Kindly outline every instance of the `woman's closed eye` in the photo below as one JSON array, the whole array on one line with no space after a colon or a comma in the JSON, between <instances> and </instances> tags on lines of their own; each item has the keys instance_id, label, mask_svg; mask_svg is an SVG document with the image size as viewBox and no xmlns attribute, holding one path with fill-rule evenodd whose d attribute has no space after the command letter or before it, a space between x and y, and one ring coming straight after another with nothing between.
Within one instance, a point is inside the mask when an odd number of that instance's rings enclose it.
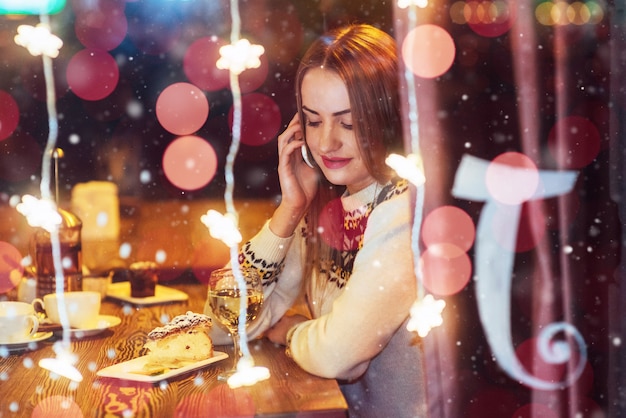
<instances>
[{"instance_id":1,"label":"woman's closed eye","mask_svg":"<svg viewBox=\"0 0 626 418\"><path fill-rule=\"evenodd\" d=\"M313 127L319 127L317 126L321 125L321 121L313 121L307 118L305 123L307 127L308 126Z\"/></svg>"},{"instance_id":2,"label":"woman's closed eye","mask_svg":"<svg viewBox=\"0 0 626 418\"><path fill-rule=\"evenodd\" d=\"M308 119L306 119L305 124L306 126L316 128L314 127L319 127L322 123L322 121L315 121ZM353 126L352 123L343 122L339 122L340 126L347 130L353 130Z\"/></svg>"},{"instance_id":3,"label":"woman's closed eye","mask_svg":"<svg viewBox=\"0 0 626 418\"><path fill-rule=\"evenodd\" d=\"M342 127L348 130L353 130L353 125L350 123L340 122L342 123L340 123Z\"/></svg>"}]
</instances>

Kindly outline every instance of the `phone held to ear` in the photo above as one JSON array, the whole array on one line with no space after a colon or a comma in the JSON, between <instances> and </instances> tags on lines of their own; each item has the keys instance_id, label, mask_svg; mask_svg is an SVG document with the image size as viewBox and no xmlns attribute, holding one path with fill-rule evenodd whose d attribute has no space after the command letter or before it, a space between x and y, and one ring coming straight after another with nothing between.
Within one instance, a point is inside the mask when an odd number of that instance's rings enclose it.
<instances>
[{"instance_id":1,"label":"phone held to ear","mask_svg":"<svg viewBox=\"0 0 626 418\"><path fill-rule=\"evenodd\" d=\"M302 157L305 163L311 168L316 168L316 164L309 151L307 146L306 145L302 145L301 147L301 151Z\"/></svg>"}]
</instances>

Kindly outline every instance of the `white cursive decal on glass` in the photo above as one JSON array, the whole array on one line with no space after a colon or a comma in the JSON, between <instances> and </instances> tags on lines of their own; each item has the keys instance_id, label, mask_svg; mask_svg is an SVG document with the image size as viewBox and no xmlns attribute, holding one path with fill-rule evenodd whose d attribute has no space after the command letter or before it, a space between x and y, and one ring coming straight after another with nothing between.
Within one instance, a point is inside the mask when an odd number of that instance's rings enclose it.
<instances>
[{"instance_id":1,"label":"white cursive decal on glass","mask_svg":"<svg viewBox=\"0 0 626 418\"><path fill-rule=\"evenodd\" d=\"M489 345L499 366L511 377L530 387L542 390L552 390L566 387L576 380L583 371L587 358L585 341L579 331L568 322L553 322L543 329L537 339L537 351L544 361L551 364L561 364L573 359L572 349L565 340L551 341L558 335L568 335L573 339L578 350L577 363L570 374L561 381L549 381L536 377L527 371L516 355L511 339L510 308L511 285L514 256L514 251L503 251L503 245L507 248L515 248L522 205L523 201L547 198L565 194L573 188L578 173L570 171L553 171L533 170L496 163L465 155L457 171L453 191L455 197L485 202L478 224L475 254L475 266L476 296L480 319ZM499 179L512 179L510 187L514 188L515 184L526 185L534 181L543 187L533 189L532 193L519 201L502 203L495 199L488 183L487 173L494 170ZM492 221L497 218L504 221L499 223L497 243L490 229Z\"/></svg>"}]
</instances>

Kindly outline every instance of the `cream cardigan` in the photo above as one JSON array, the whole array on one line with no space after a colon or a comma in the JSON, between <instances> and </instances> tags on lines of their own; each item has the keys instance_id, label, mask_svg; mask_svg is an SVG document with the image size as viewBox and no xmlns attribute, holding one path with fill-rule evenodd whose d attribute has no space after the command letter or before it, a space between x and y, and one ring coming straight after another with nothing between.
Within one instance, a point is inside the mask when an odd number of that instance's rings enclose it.
<instances>
[{"instance_id":1,"label":"cream cardigan","mask_svg":"<svg viewBox=\"0 0 626 418\"><path fill-rule=\"evenodd\" d=\"M413 417L424 416L425 400L424 393L421 350L414 335L405 329L410 306L416 300L416 284L411 246L411 194L406 186L383 189L381 185L375 184L355 194L342 197L341 202L346 212L357 213L384 193L385 199L371 211L363 236L362 246L356 254L351 274L345 287L316 284L328 277L316 277L306 294L313 319L299 324L293 332L290 347L292 358L306 371L323 377L339 379L352 416L374 416ZM262 314L248 329L249 338L254 338L277 322L294 303L301 292L305 240L300 228L290 238L281 238L273 234L266 223L260 232L243 247L242 252L248 262L259 269L264 279L265 300ZM216 344L230 343L230 339L220 327L213 327L212 336ZM204 312L211 314L208 302Z\"/></svg>"}]
</instances>

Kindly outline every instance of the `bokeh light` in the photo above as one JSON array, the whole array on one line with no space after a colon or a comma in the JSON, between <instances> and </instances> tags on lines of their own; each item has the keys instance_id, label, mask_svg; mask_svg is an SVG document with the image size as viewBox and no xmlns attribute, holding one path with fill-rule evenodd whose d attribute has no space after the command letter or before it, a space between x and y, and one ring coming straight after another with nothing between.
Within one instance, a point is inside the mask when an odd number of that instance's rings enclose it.
<instances>
[{"instance_id":1,"label":"bokeh light","mask_svg":"<svg viewBox=\"0 0 626 418\"><path fill-rule=\"evenodd\" d=\"M217 168L217 156L213 148L210 143L199 137L195 136L184 136L174 140L168 146L163 155L163 170L168 180L177 187L184 190L197 190L207 185L214 178Z\"/></svg>"},{"instance_id":2,"label":"bokeh light","mask_svg":"<svg viewBox=\"0 0 626 418\"><path fill-rule=\"evenodd\" d=\"M51 396L41 400L34 409L30 418L83 418L84 415L79 406L71 397L61 396Z\"/></svg>"},{"instance_id":3,"label":"bokeh light","mask_svg":"<svg viewBox=\"0 0 626 418\"><path fill-rule=\"evenodd\" d=\"M516 18L517 12L516 10L517 6L516 1L508 0L498 0L494 1L490 0L467 1L463 9L463 13L469 27L476 33L482 36L489 37L496 37L504 34L511 28Z\"/></svg>"},{"instance_id":4,"label":"bokeh light","mask_svg":"<svg viewBox=\"0 0 626 418\"><path fill-rule=\"evenodd\" d=\"M124 2L108 0L110 1L86 2L73 1L73 7L75 14L75 20L74 27L77 38L85 47L109 51L119 46L124 39L127 33L128 23L124 10ZM90 7L84 5L89 3Z\"/></svg>"},{"instance_id":5,"label":"bokeh light","mask_svg":"<svg viewBox=\"0 0 626 418\"><path fill-rule=\"evenodd\" d=\"M506 33L512 26L517 15L517 2L501 0L473 0L467 1L461 0L453 3L450 7L449 15L453 23L463 25L467 24L475 33L487 37L494 37ZM596 1L577 1L571 2L561 1L545 1L537 4L534 11L535 17L538 23L545 26L560 26L571 25L600 24L605 15L602 5Z\"/></svg>"},{"instance_id":6,"label":"bokeh light","mask_svg":"<svg viewBox=\"0 0 626 418\"><path fill-rule=\"evenodd\" d=\"M425 24L412 29L407 35L402 43L402 58L409 69L416 75L425 78L434 78L446 73L453 63L456 52L454 42L450 34L446 30L439 26L431 24Z\"/></svg>"},{"instance_id":7,"label":"bokeh light","mask_svg":"<svg viewBox=\"0 0 626 418\"><path fill-rule=\"evenodd\" d=\"M469 215L459 208L452 206L442 206L431 211L424 219L422 229L422 239L426 248L419 258L422 265L424 287L434 294L442 296L456 294L467 285L471 276L472 264L467 252L473 245L475 238L475 226Z\"/></svg>"},{"instance_id":8,"label":"bokeh light","mask_svg":"<svg viewBox=\"0 0 626 418\"><path fill-rule=\"evenodd\" d=\"M601 5L595 1L587 1L583 2L577 1L572 2L560 1L546 1L538 4L535 9L535 16L537 21L544 26L583 25L588 24L600 24L604 16L604 11Z\"/></svg>"},{"instance_id":9,"label":"bokeh light","mask_svg":"<svg viewBox=\"0 0 626 418\"><path fill-rule=\"evenodd\" d=\"M203 37L196 40L188 47L183 59L183 69L186 76L193 84L206 91L217 91L225 88L229 86L229 71L217 68L216 63L220 57L219 48L227 43L219 37Z\"/></svg>"},{"instance_id":10,"label":"bokeh light","mask_svg":"<svg viewBox=\"0 0 626 418\"><path fill-rule=\"evenodd\" d=\"M157 118L162 126L168 131L176 135L188 135L198 131L207 120L209 112L209 104L207 99L202 90L193 84L181 82L173 84L164 89L157 99L156 106L156 112Z\"/></svg>"},{"instance_id":11,"label":"bokeh light","mask_svg":"<svg viewBox=\"0 0 626 418\"><path fill-rule=\"evenodd\" d=\"M538 378L545 381L558 382L563 380L567 370L567 363L551 363L544 360L539 352L537 344L537 338L530 338L520 344L516 349L516 355L524 367L529 373Z\"/></svg>"},{"instance_id":12,"label":"bokeh light","mask_svg":"<svg viewBox=\"0 0 626 418\"><path fill-rule=\"evenodd\" d=\"M539 182L539 173L537 167L531 159L522 153L512 152L506 152L495 157L487 169L486 176L486 184L490 193L495 200L501 203L511 205L518 205L528 200L536 193Z\"/></svg>"},{"instance_id":13,"label":"bokeh light","mask_svg":"<svg viewBox=\"0 0 626 418\"><path fill-rule=\"evenodd\" d=\"M8 242L0 241L0 293L5 293L11 290L17 286L22 276L24 268L21 264L22 256L19 250L9 243Z\"/></svg>"},{"instance_id":14,"label":"bokeh light","mask_svg":"<svg viewBox=\"0 0 626 418\"><path fill-rule=\"evenodd\" d=\"M349 239L347 239L344 243L343 230L335 226L337 225L343 225L342 219L343 215L343 207L340 199L333 199L325 205L319 216L318 224L319 228L317 231L326 244L333 248L340 250L356 250L357 243ZM345 242L350 243L355 247L352 248L344 248Z\"/></svg>"},{"instance_id":15,"label":"bokeh light","mask_svg":"<svg viewBox=\"0 0 626 418\"><path fill-rule=\"evenodd\" d=\"M16 129L19 123L19 109L17 103L11 95L4 91L0 90L0 141L1 141L9 137Z\"/></svg>"},{"instance_id":16,"label":"bokeh light","mask_svg":"<svg viewBox=\"0 0 626 418\"><path fill-rule=\"evenodd\" d=\"M263 94L257 93L251 93L242 96L242 114L241 143L254 146L263 145L274 139L278 133L280 128L281 120L280 108L273 99ZM233 116L233 108L231 107L229 114L229 126L232 130Z\"/></svg>"},{"instance_id":17,"label":"bokeh light","mask_svg":"<svg viewBox=\"0 0 626 418\"><path fill-rule=\"evenodd\" d=\"M83 0L70 0L71 7L75 14L79 14L88 13L96 11L106 15L115 15L124 12L126 0L91 0L87 1Z\"/></svg>"},{"instance_id":18,"label":"bokeh light","mask_svg":"<svg viewBox=\"0 0 626 418\"><path fill-rule=\"evenodd\" d=\"M453 206L442 206L430 212L424 219L422 229L422 239L426 247L430 248L438 245L447 244L449 248L455 248L462 253L467 252L471 247L475 239L475 227L473 222L469 215L461 209ZM460 255L460 253L447 253L446 256L453 257Z\"/></svg>"},{"instance_id":19,"label":"bokeh light","mask_svg":"<svg viewBox=\"0 0 626 418\"><path fill-rule=\"evenodd\" d=\"M433 294L441 296L446 296L456 294L468 284L472 271L472 263L467 253L461 252L458 249L445 251L449 254L461 253L453 258L439 252L440 246L428 247L421 255L420 260L422 264L424 287Z\"/></svg>"},{"instance_id":20,"label":"bokeh light","mask_svg":"<svg viewBox=\"0 0 626 418\"><path fill-rule=\"evenodd\" d=\"M79 97L85 100L99 100L104 98L111 94L116 87L119 80L119 71L116 61L110 54L105 51L97 49L83 49L75 54L68 63L67 72L67 82L73 92Z\"/></svg>"},{"instance_id":21,"label":"bokeh light","mask_svg":"<svg viewBox=\"0 0 626 418\"><path fill-rule=\"evenodd\" d=\"M576 169L585 167L595 159L600 151L601 143L600 134L594 123L585 117L577 116L568 116L557 121L549 133L548 140L548 147L559 168L564 169Z\"/></svg>"}]
</instances>

